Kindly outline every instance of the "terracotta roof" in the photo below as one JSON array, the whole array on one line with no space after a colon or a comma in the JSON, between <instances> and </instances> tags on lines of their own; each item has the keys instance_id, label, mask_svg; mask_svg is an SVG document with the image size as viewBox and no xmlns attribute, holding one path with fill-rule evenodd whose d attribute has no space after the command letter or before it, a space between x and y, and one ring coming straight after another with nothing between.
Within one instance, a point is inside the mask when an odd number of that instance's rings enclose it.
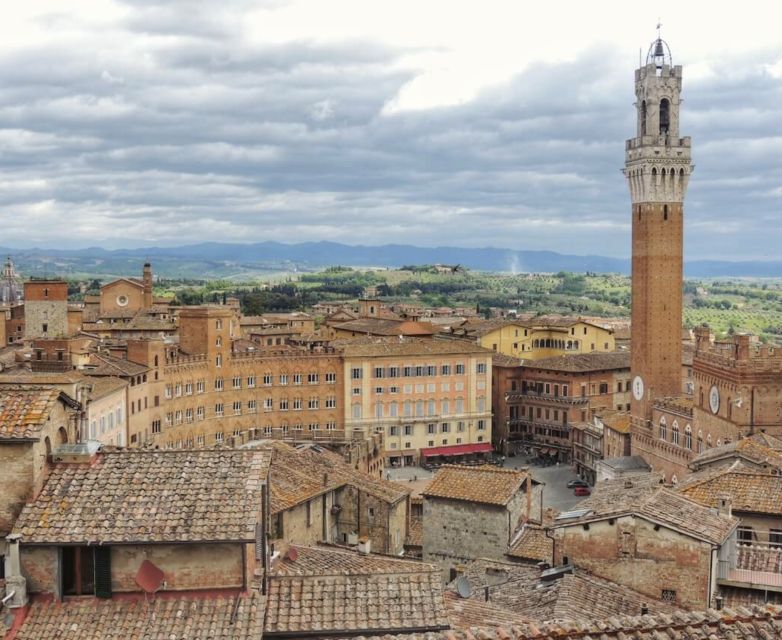
<instances>
[{"instance_id":1,"label":"terracotta roof","mask_svg":"<svg viewBox=\"0 0 782 640\"><path fill-rule=\"evenodd\" d=\"M139 451L134 450L97 454L96 460L90 464L62 463L54 466L41 493L23 509L13 530L23 535L23 542L40 544L225 541L253 541L262 501L262 486L267 476L269 463L269 452L247 450Z\"/></svg>"},{"instance_id":2,"label":"terracotta roof","mask_svg":"<svg viewBox=\"0 0 782 640\"><path fill-rule=\"evenodd\" d=\"M497 505L506 505L520 490L525 481L529 476L527 472L488 466L471 467L451 465L445 465L436 474L433 479L421 494L428 498L442 498Z\"/></svg>"},{"instance_id":3,"label":"terracotta roof","mask_svg":"<svg viewBox=\"0 0 782 640\"><path fill-rule=\"evenodd\" d=\"M313 547L296 545L297 559L292 561L287 552L272 569L271 574L275 576L289 576L360 575L375 573L417 573L434 570L433 565L381 554L364 554L348 548L330 544L324 544Z\"/></svg>"},{"instance_id":4,"label":"terracotta roof","mask_svg":"<svg viewBox=\"0 0 782 640\"><path fill-rule=\"evenodd\" d=\"M515 357L504 354L498 352L494 352L492 356L492 362L493 366L508 367L517 367L522 365L522 359L518 357Z\"/></svg>"},{"instance_id":5,"label":"terracotta roof","mask_svg":"<svg viewBox=\"0 0 782 640\"><path fill-rule=\"evenodd\" d=\"M706 541L712 544L722 544L738 524L738 520L716 514L710 509L662 485L660 476L656 474L648 474L603 481L596 484L591 496L578 504L579 512L586 512L579 517L567 519L558 519L554 526L559 527L624 515L632 514L679 531L692 537Z\"/></svg>"},{"instance_id":6,"label":"terracotta roof","mask_svg":"<svg viewBox=\"0 0 782 640\"><path fill-rule=\"evenodd\" d=\"M764 433L758 433L743 439L705 450L696 456L690 463L691 467L696 469L702 466L725 460L731 460L740 458L760 466L771 467L782 469L782 440Z\"/></svg>"},{"instance_id":7,"label":"terracotta roof","mask_svg":"<svg viewBox=\"0 0 782 640\"><path fill-rule=\"evenodd\" d=\"M423 322L407 321L399 319L381 318L360 318L333 325L335 329L379 336L396 336L403 335L414 336L419 335L426 336L436 334L436 330L431 324Z\"/></svg>"},{"instance_id":8,"label":"terracotta roof","mask_svg":"<svg viewBox=\"0 0 782 640\"><path fill-rule=\"evenodd\" d=\"M751 469L737 461L732 465L712 470L707 469L691 475L677 490L687 497L710 507L717 507L721 495L726 494L731 497L733 510L735 511L774 515L782 515L782 476Z\"/></svg>"},{"instance_id":9,"label":"terracotta roof","mask_svg":"<svg viewBox=\"0 0 782 640\"><path fill-rule=\"evenodd\" d=\"M530 523L525 525L514 537L506 554L510 557L533 561L544 561L550 563L553 561L552 555L553 545L552 539L546 536L546 528Z\"/></svg>"},{"instance_id":10,"label":"terracotta roof","mask_svg":"<svg viewBox=\"0 0 782 640\"><path fill-rule=\"evenodd\" d=\"M472 594L469 599L477 601L485 601L485 587L489 586L489 601L494 605L514 612L532 622L540 624L556 620L585 621L604 620L613 616L636 612L640 614L643 605L647 606L650 614L680 612L680 607L657 600L634 590L599 577L579 568L572 568L571 572L552 579L543 579L541 570L534 566L480 559L467 565L463 574L470 584ZM448 584L448 590L455 594L456 581Z\"/></svg>"},{"instance_id":11,"label":"terracotta roof","mask_svg":"<svg viewBox=\"0 0 782 640\"><path fill-rule=\"evenodd\" d=\"M466 340L453 340L406 338L402 340L397 339L369 338L358 338L354 339L334 340L330 344L343 352L346 357L375 356L394 356L439 354L443 355L482 354L488 355L492 352Z\"/></svg>"},{"instance_id":12,"label":"terracotta roof","mask_svg":"<svg viewBox=\"0 0 782 640\"><path fill-rule=\"evenodd\" d=\"M97 376L91 379L87 378L86 382L91 385L92 389L90 393L90 400L96 400L121 390L129 386L129 382L120 378L111 376Z\"/></svg>"},{"instance_id":13,"label":"terracotta roof","mask_svg":"<svg viewBox=\"0 0 782 640\"><path fill-rule=\"evenodd\" d=\"M411 516L408 529L408 535L404 545L414 547L423 547L423 519L420 517Z\"/></svg>"},{"instance_id":14,"label":"terracotta roof","mask_svg":"<svg viewBox=\"0 0 782 640\"><path fill-rule=\"evenodd\" d=\"M375 640L473 640L574 640L697 640L782 640L782 607L771 605L756 605L745 607L740 606L719 611L713 610L638 616L619 615L608 618L588 621L563 621L547 624L518 624L513 626L474 628L467 630L387 636L375 636ZM367 636L360 636L355 640L368 640Z\"/></svg>"},{"instance_id":15,"label":"terracotta roof","mask_svg":"<svg viewBox=\"0 0 782 640\"><path fill-rule=\"evenodd\" d=\"M102 375L115 376L130 376L139 375L149 371L148 367L128 360L119 358L106 354L92 354L85 373L89 375L98 376Z\"/></svg>"},{"instance_id":16,"label":"terracotta roof","mask_svg":"<svg viewBox=\"0 0 782 640\"><path fill-rule=\"evenodd\" d=\"M572 354L534 360L525 360L524 367L532 369L541 369L553 371L572 372L580 372L625 369L630 368L630 351L617 351L615 352L594 352L582 354Z\"/></svg>"},{"instance_id":17,"label":"terracotta roof","mask_svg":"<svg viewBox=\"0 0 782 640\"><path fill-rule=\"evenodd\" d=\"M234 640L256 640L262 636L263 604L259 594L252 592L241 596L205 597L170 597L159 594L153 599L74 599L61 602L34 602L16 636L16 640L150 640L154 638L201 640L229 639Z\"/></svg>"},{"instance_id":18,"label":"terracotta roof","mask_svg":"<svg viewBox=\"0 0 782 640\"><path fill-rule=\"evenodd\" d=\"M48 419L62 393L59 389L37 386L23 386L0 386L0 440L11 439L38 439L41 430Z\"/></svg>"},{"instance_id":19,"label":"terracotta roof","mask_svg":"<svg viewBox=\"0 0 782 640\"><path fill-rule=\"evenodd\" d=\"M390 503L395 503L408 495L409 490L395 483L374 477L355 469L344 461L341 456L320 446L303 446L295 447L280 441L261 442L259 446L272 450L271 473L273 480L270 484L271 499L270 503L271 513L278 513L327 492L346 485L352 485L373 496Z\"/></svg>"},{"instance_id":20,"label":"terracotta roof","mask_svg":"<svg viewBox=\"0 0 782 640\"><path fill-rule=\"evenodd\" d=\"M453 628L458 629L509 627L521 624L530 624L530 620L518 613L508 608L497 605L490 601L486 602L482 597L478 599L470 598L463 598L451 591L445 591L445 600L449 619Z\"/></svg>"},{"instance_id":21,"label":"terracotta roof","mask_svg":"<svg viewBox=\"0 0 782 640\"><path fill-rule=\"evenodd\" d=\"M297 547L299 554L295 564L288 560L282 571L275 569L269 579L264 637L318 632L323 635L362 633L421 631L447 629L449 625L442 594L441 572L434 565L382 556L364 555L354 552L338 550L333 547L321 548ZM298 572L291 572L291 565L302 565Z\"/></svg>"}]
</instances>

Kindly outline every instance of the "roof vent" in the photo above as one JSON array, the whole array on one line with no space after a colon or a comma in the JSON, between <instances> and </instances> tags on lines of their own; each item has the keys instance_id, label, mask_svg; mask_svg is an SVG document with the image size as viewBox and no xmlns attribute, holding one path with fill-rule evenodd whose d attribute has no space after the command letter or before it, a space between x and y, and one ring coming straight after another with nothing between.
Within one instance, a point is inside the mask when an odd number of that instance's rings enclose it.
<instances>
[{"instance_id":1,"label":"roof vent","mask_svg":"<svg viewBox=\"0 0 782 640\"><path fill-rule=\"evenodd\" d=\"M628 489L634 487L634 484L632 480L630 479L626 479L624 483L624 488Z\"/></svg>"}]
</instances>

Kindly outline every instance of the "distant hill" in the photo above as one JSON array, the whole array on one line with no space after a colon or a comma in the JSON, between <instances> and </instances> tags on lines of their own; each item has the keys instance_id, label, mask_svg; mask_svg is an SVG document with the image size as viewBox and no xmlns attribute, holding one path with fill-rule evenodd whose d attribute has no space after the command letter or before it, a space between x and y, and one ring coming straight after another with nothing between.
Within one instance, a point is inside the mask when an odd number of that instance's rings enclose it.
<instances>
[{"instance_id":1,"label":"distant hill","mask_svg":"<svg viewBox=\"0 0 782 640\"><path fill-rule=\"evenodd\" d=\"M93 274L97 276L127 274L139 271L141 262L146 259L152 260L156 274L170 277L214 278L237 277L276 270L313 270L333 265L354 266L398 267L403 265L440 263L461 265L474 270L509 272L557 272L562 271L630 274L630 260L594 255L571 255L548 251L513 250L493 248L423 247L395 244L376 246L348 245L331 242L311 242L292 244L273 242L238 244L212 242L184 246L110 250L94 247L82 249L21 249L0 248L0 253L12 255L20 271L25 274L43 275ZM782 277L782 261L696 261L686 262L685 269L687 277Z\"/></svg>"}]
</instances>

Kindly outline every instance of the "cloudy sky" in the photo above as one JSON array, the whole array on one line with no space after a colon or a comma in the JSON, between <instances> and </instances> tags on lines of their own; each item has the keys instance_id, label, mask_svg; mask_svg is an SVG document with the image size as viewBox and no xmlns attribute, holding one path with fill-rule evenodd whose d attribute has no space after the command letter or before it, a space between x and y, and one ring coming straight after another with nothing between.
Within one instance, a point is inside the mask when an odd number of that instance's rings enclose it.
<instances>
[{"instance_id":1,"label":"cloudy sky","mask_svg":"<svg viewBox=\"0 0 782 640\"><path fill-rule=\"evenodd\" d=\"M549 2L434 0L27 0L6 5L0 25L0 246L126 247L182 244L213 240L229 242L331 240L355 244L398 242L419 245L491 246L624 256L629 254L629 195L621 171L625 139L634 135L633 76L641 46L645 55L659 17L675 63L685 65L681 135L692 135L695 170L685 205L688 258L780 258L782 226L782 9L767 1L734 3L696 2L667 3L671 11L630 2Z\"/></svg>"}]
</instances>

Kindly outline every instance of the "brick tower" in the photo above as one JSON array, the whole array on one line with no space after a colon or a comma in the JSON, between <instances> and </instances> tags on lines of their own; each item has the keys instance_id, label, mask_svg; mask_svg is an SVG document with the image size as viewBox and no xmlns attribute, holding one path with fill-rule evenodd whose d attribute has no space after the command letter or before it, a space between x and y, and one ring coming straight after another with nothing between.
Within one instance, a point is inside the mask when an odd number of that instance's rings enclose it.
<instances>
[{"instance_id":1,"label":"brick tower","mask_svg":"<svg viewBox=\"0 0 782 640\"><path fill-rule=\"evenodd\" d=\"M681 395L682 382L682 359L683 201L692 169L690 137L679 137L679 114L682 79L682 66L673 66L668 45L659 37L651 45L644 65L635 71L637 122L636 137L626 141L626 159L624 172L629 184L632 202L632 319L631 352L632 398L631 413L634 426L646 427L651 417L652 401L656 398Z\"/></svg>"}]
</instances>

